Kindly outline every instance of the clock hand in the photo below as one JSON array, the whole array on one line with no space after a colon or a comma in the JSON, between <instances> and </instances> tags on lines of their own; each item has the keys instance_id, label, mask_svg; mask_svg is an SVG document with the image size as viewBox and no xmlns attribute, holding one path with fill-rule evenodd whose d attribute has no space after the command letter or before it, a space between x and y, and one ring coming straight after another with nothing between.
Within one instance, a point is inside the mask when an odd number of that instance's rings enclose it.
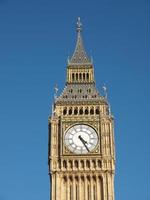
<instances>
[{"instance_id":1,"label":"clock hand","mask_svg":"<svg viewBox=\"0 0 150 200\"><path fill-rule=\"evenodd\" d=\"M78 137L81 141L87 150L89 153L90 151L86 144L87 144L87 140L86 142L80 135Z\"/></svg>"},{"instance_id":2,"label":"clock hand","mask_svg":"<svg viewBox=\"0 0 150 200\"><path fill-rule=\"evenodd\" d=\"M86 142L81 136L80 134L78 137L82 142L85 142L83 143L87 144L87 140Z\"/></svg>"}]
</instances>

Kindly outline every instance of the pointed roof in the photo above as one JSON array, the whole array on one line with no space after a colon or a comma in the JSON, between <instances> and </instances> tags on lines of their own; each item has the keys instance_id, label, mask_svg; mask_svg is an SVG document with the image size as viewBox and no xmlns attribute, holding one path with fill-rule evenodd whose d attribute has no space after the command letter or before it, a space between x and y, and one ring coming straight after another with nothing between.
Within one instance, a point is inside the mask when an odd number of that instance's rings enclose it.
<instances>
[{"instance_id":1,"label":"pointed roof","mask_svg":"<svg viewBox=\"0 0 150 200\"><path fill-rule=\"evenodd\" d=\"M84 48L83 42L81 34L82 29L82 25L80 19L80 17L78 17L77 26L77 40L75 50L71 58L70 60L69 58L68 64L71 65L86 65L84 64L88 65L86 64L90 65L89 64L91 65L92 64L91 60L88 56Z\"/></svg>"}]
</instances>

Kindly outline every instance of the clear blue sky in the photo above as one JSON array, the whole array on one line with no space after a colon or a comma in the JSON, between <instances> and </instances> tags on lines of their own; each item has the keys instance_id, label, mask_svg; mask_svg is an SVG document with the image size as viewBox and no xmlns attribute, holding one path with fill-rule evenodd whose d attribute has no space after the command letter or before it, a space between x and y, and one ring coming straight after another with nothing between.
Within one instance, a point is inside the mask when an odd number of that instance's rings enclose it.
<instances>
[{"instance_id":1,"label":"clear blue sky","mask_svg":"<svg viewBox=\"0 0 150 200\"><path fill-rule=\"evenodd\" d=\"M75 46L76 36L75 26L77 17L80 16L83 24L83 36L86 49L89 54L93 56L95 68L95 73L97 86L100 90L104 82L107 86L109 91L109 99L115 119L116 161L115 194L117 200L128 200L132 199L141 200L150 200L150 126L149 128L150 120L150 0L90 0L84 1L78 0L74 1L64 0L60 1L42 0L0 0L0 200L49 200L49 183L47 159L48 129L48 118L50 111L53 95L53 87L57 82L61 90L65 84L66 64L67 57L73 52Z\"/></svg>"}]
</instances>

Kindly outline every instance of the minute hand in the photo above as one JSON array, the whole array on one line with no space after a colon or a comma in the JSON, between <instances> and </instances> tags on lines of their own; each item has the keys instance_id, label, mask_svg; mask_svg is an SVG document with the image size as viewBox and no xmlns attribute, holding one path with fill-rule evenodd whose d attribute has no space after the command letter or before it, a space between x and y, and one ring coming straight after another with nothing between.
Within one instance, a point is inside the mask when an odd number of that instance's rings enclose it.
<instances>
[{"instance_id":1,"label":"minute hand","mask_svg":"<svg viewBox=\"0 0 150 200\"><path fill-rule=\"evenodd\" d=\"M90 151L86 144L87 144L87 140L86 142L80 135L78 137L83 144L87 150L89 153Z\"/></svg>"}]
</instances>

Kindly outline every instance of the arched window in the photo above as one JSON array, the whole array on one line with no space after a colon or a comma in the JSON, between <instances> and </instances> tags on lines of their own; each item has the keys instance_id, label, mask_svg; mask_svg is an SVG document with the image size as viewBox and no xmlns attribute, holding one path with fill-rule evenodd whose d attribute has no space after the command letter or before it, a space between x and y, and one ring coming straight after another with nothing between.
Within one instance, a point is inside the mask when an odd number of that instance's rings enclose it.
<instances>
[{"instance_id":1,"label":"arched window","mask_svg":"<svg viewBox=\"0 0 150 200\"><path fill-rule=\"evenodd\" d=\"M63 115L66 115L67 113L67 108L64 108L63 113Z\"/></svg>"},{"instance_id":2,"label":"arched window","mask_svg":"<svg viewBox=\"0 0 150 200\"><path fill-rule=\"evenodd\" d=\"M84 161L82 159L80 163L81 163L81 169L85 168L84 167Z\"/></svg>"},{"instance_id":3,"label":"arched window","mask_svg":"<svg viewBox=\"0 0 150 200\"><path fill-rule=\"evenodd\" d=\"M76 159L74 163L76 168L78 168L78 161Z\"/></svg>"},{"instance_id":4,"label":"arched window","mask_svg":"<svg viewBox=\"0 0 150 200\"><path fill-rule=\"evenodd\" d=\"M89 80L89 73L86 74L87 80L88 82Z\"/></svg>"},{"instance_id":5,"label":"arched window","mask_svg":"<svg viewBox=\"0 0 150 200\"><path fill-rule=\"evenodd\" d=\"M83 80L85 80L85 73L83 73Z\"/></svg>"},{"instance_id":6,"label":"arched window","mask_svg":"<svg viewBox=\"0 0 150 200\"><path fill-rule=\"evenodd\" d=\"M76 81L78 81L78 73L76 73Z\"/></svg>"},{"instance_id":7,"label":"arched window","mask_svg":"<svg viewBox=\"0 0 150 200\"><path fill-rule=\"evenodd\" d=\"M74 115L77 115L78 113L78 108L75 108L74 111Z\"/></svg>"},{"instance_id":8,"label":"arched window","mask_svg":"<svg viewBox=\"0 0 150 200\"><path fill-rule=\"evenodd\" d=\"M59 169L61 169L61 163L60 159L58 163Z\"/></svg>"},{"instance_id":9,"label":"arched window","mask_svg":"<svg viewBox=\"0 0 150 200\"><path fill-rule=\"evenodd\" d=\"M73 82L75 78L74 73L73 72L72 77Z\"/></svg>"},{"instance_id":10,"label":"arched window","mask_svg":"<svg viewBox=\"0 0 150 200\"><path fill-rule=\"evenodd\" d=\"M90 110L90 114L93 115L94 113L94 109L92 107Z\"/></svg>"},{"instance_id":11,"label":"arched window","mask_svg":"<svg viewBox=\"0 0 150 200\"><path fill-rule=\"evenodd\" d=\"M85 115L88 115L89 113L87 107L85 110Z\"/></svg>"},{"instance_id":12,"label":"arched window","mask_svg":"<svg viewBox=\"0 0 150 200\"><path fill-rule=\"evenodd\" d=\"M69 115L73 114L72 113L72 108L69 108Z\"/></svg>"},{"instance_id":13,"label":"arched window","mask_svg":"<svg viewBox=\"0 0 150 200\"><path fill-rule=\"evenodd\" d=\"M83 108L80 108L79 113L81 116L83 113Z\"/></svg>"},{"instance_id":14,"label":"arched window","mask_svg":"<svg viewBox=\"0 0 150 200\"><path fill-rule=\"evenodd\" d=\"M72 166L72 162L73 161L69 160L69 168L72 169L73 165Z\"/></svg>"},{"instance_id":15,"label":"arched window","mask_svg":"<svg viewBox=\"0 0 150 200\"><path fill-rule=\"evenodd\" d=\"M102 161L98 160L98 167L101 168L101 162Z\"/></svg>"},{"instance_id":16,"label":"arched window","mask_svg":"<svg viewBox=\"0 0 150 200\"><path fill-rule=\"evenodd\" d=\"M67 166L67 163L65 159L63 162L63 166L66 170Z\"/></svg>"},{"instance_id":17,"label":"arched window","mask_svg":"<svg viewBox=\"0 0 150 200\"><path fill-rule=\"evenodd\" d=\"M99 108L96 108L96 114L97 114L101 113L99 112Z\"/></svg>"}]
</instances>

